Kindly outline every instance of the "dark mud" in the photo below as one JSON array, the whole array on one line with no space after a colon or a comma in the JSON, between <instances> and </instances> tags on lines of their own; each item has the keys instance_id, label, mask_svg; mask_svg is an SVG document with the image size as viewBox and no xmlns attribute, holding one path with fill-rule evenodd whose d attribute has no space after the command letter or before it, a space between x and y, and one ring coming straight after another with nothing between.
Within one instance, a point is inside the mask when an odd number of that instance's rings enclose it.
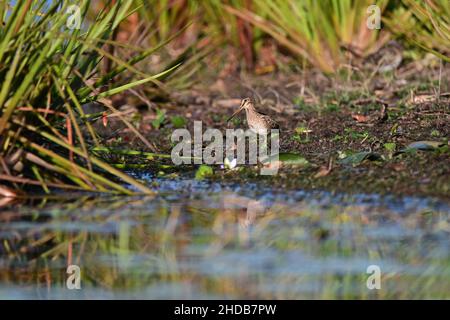
<instances>
[{"instance_id":1,"label":"dark mud","mask_svg":"<svg viewBox=\"0 0 450 320\"><path fill-rule=\"evenodd\" d=\"M450 191L450 155L448 145L450 133L450 93L449 85L450 69L447 65L439 79L437 69L430 69L425 73L410 73L411 66L407 65L395 73L374 75L360 73L344 74L329 78L314 72L295 74L276 74L254 77L242 75L217 80L214 76L203 78L193 90L176 92L166 101L162 100L155 108L166 111L157 130L153 121L159 117L153 109L142 108L136 122L147 138L155 144L161 153L170 154L173 145L169 138L175 127L171 119L179 116L186 121L185 127L192 129L193 121L202 121L204 128L248 128L243 114L227 125L226 120L238 106L241 98L249 96L255 100L257 109L272 116L281 126L281 152L291 152L299 154L308 160L310 164L307 168L283 168L278 175L271 177L262 177L252 167L228 173L217 169L212 179L237 182L258 181L270 185L290 189L321 189L339 192L356 192L432 196L449 199ZM110 139L110 145L131 149L146 150L130 132L124 130L118 135L120 142L115 138ZM365 161L351 165L340 163L341 159L351 154L369 151L383 156L381 161ZM436 150L396 154L411 143L424 140L442 143ZM195 167L164 169L153 159L145 162L151 172L164 174L196 169Z\"/></svg>"}]
</instances>

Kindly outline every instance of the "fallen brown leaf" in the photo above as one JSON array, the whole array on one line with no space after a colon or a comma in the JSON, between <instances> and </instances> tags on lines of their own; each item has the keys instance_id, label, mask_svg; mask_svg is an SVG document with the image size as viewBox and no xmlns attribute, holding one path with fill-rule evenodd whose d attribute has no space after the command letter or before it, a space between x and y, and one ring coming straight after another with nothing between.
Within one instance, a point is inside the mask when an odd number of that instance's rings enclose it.
<instances>
[{"instance_id":1,"label":"fallen brown leaf","mask_svg":"<svg viewBox=\"0 0 450 320\"><path fill-rule=\"evenodd\" d=\"M410 102L414 104L423 104L421 103L431 102L435 100L435 95L423 94L421 95L414 95L411 100Z\"/></svg>"},{"instance_id":2,"label":"fallen brown leaf","mask_svg":"<svg viewBox=\"0 0 450 320\"><path fill-rule=\"evenodd\" d=\"M334 162L334 158L332 157L331 156L328 160L328 162L327 166L321 166L321 167L318 172L314 175L314 178L318 178L326 176L332 171Z\"/></svg>"},{"instance_id":3,"label":"fallen brown leaf","mask_svg":"<svg viewBox=\"0 0 450 320\"><path fill-rule=\"evenodd\" d=\"M356 114L352 114L352 118L358 122L361 123L365 123L369 122L371 118L368 116Z\"/></svg>"},{"instance_id":4,"label":"fallen brown leaf","mask_svg":"<svg viewBox=\"0 0 450 320\"><path fill-rule=\"evenodd\" d=\"M314 176L314 178L318 178L326 176L330 173L332 169L329 168L325 166L322 166L319 170Z\"/></svg>"}]
</instances>

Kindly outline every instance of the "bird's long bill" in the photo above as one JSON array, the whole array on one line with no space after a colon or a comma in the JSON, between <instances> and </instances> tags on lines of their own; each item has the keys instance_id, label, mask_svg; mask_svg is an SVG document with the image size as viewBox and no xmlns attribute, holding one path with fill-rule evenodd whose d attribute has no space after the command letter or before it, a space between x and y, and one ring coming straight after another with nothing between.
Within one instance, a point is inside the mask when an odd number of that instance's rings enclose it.
<instances>
[{"instance_id":1,"label":"bird's long bill","mask_svg":"<svg viewBox=\"0 0 450 320\"><path fill-rule=\"evenodd\" d=\"M228 122L234 117L242 110L243 110L244 106L245 105L241 105L238 110L234 112L231 116L231 117L228 118L226 122Z\"/></svg>"}]
</instances>

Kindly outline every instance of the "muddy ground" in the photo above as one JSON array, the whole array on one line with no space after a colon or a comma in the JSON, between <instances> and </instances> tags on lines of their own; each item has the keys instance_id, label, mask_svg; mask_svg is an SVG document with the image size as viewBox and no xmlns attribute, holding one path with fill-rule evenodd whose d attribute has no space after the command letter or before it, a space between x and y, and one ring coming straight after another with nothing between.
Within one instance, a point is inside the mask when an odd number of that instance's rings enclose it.
<instances>
[{"instance_id":1,"label":"muddy ground","mask_svg":"<svg viewBox=\"0 0 450 320\"><path fill-rule=\"evenodd\" d=\"M213 74L199 79L191 90L179 90L157 104L146 104L135 97L131 98L133 106L141 105L139 117L134 116L135 123L148 139L155 144L159 152L169 154L174 144L170 142L170 136L176 125L172 117L183 117L187 123L183 126L191 129L195 120L203 120L203 128L246 128L245 112L227 125L226 120L239 105L240 99L250 97L254 99L258 110L270 115L281 125L281 152L297 153L308 160L309 166L285 166L276 176L262 177L256 169L247 167L231 171L216 170L211 179L231 181L255 181L284 188L321 189L339 192L395 194L433 196L450 199L450 155L448 145L450 133L450 66L422 68L409 63L391 73L378 73L372 71L344 72L338 75L327 77L315 71L297 72L277 72L265 75L253 76L242 74L229 75L219 79ZM121 131L119 144L116 137L108 139L109 145L149 151L126 129ZM367 150L383 157L375 161L367 160L355 163L342 163L342 158L352 154ZM434 150L398 153L410 144L418 141L431 141L439 143ZM187 168L161 168L154 159L149 161L150 169L160 174L182 172ZM164 116L158 115L156 109L165 110ZM191 165L188 170L197 168Z\"/></svg>"}]
</instances>

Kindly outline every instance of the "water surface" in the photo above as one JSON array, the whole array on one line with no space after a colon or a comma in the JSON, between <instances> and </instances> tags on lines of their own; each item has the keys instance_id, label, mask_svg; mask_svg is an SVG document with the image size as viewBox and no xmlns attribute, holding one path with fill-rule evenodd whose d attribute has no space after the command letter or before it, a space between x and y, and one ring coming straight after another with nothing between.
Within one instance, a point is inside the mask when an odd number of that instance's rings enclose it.
<instances>
[{"instance_id":1,"label":"water surface","mask_svg":"<svg viewBox=\"0 0 450 320\"><path fill-rule=\"evenodd\" d=\"M334 194L319 192L273 190L253 184L238 185L201 182L189 179L156 179L148 175L136 174L159 192L159 196L103 196L88 194L61 194L58 199L40 198L21 204L9 204L0 209L0 299L56 298L123 299L143 298L148 299L240 299L337 299L450 298L450 208L447 202L429 198ZM81 290L69 290L66 283L69 276L66 272L67 265L78 265L81 272ZM369 289L367 268L372 265L379 267L381 272L381 289Z\"/></svg>"}]
</instances>

